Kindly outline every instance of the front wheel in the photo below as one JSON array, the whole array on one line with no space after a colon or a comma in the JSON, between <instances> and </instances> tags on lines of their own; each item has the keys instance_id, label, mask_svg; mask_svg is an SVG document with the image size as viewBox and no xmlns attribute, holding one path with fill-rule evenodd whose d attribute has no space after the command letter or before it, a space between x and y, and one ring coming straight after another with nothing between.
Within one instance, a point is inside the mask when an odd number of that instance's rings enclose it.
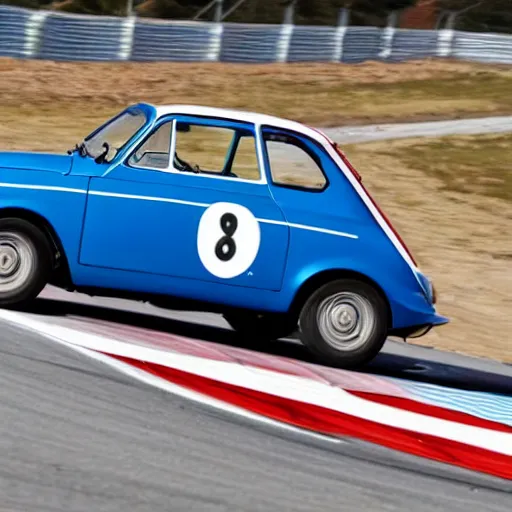
<instances>
[{"instance_id":1,"label":"front wheel","mask_svg":"<svg viewBox=\"0 0 512 512\"><path fill-rule=\"evenodd\" d=\"M388 325L387 305L381 295L370 285L364 282L352 279L341 279L326 284L313 293L304 306L300 316L300 331L301 341L322 363L345 368L356 368L372 360L381 349L387 337Z\"/></svg>"},{"instance_id":2,"label":"front wheel","mask_svg":"<svg viewBox=\"0 0 512 512\"><path fill-rule=\"evenodd\" d=\"M51 251L46 237L40 230L30 223L24 220L15 218L0 219L0 306L10 306L21 305L28 302L37 297L47 283L51 267Z\"/></svg>"}]
</instances>

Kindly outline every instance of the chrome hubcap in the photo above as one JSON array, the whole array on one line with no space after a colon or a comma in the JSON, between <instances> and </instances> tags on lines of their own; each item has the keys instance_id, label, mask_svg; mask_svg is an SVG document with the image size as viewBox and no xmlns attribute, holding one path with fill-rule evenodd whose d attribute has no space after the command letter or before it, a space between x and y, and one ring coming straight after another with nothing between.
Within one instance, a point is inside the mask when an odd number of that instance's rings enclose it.
<instances>
[{"instance_id":1,"label":"chrome hubcap","mask_svg":"<svg viewBox=\"0 0 512 512\"><path fill-rule=\"evenodd\" d=\"M19 265L19 255L16 248L8 245L0 245L0 277L7 277L11 275L15 272Z\"/></svg>"},{"instance_id":2,"label":"chrome hubcap","mask_svg":"<svg viewBox=\"0 0 512 512\"><path fill-rule=\"evenodd\" d=\"M22 286L30 276L33 268L34 257L33 250L31 246L24 237L16 233L6 232L0 234L0 292L10 292Z\"/></svg>"},{"instance_id":3,"label":"chrome hubcap","mask_svg":"<svg viewBox=\"0 0 512 512\"><path fill-rule=\"evenodd\" d=\"M352 351L364 345L370 337L375 327L376 319L372 305L366 298L351 292L340 292L323 300L317 309L317 319L319 331L326 343L337 350L342 351Z\"/></svg>"}]
</instances>

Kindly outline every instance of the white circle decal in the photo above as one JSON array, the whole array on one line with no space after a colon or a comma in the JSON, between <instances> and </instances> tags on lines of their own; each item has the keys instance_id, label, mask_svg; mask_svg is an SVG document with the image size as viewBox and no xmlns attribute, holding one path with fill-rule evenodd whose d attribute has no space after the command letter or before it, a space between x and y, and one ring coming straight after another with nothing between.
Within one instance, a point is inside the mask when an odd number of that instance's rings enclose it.
<instances>
[{"instance_id":1,"label":"white circle decal","mask_svg":"<svg viewBox=\"0 0 512 512\"><path fill-rule=\"evenodd\" d=\"M260 245L260 226L253 214L245 207L234 203L220 202L211 205L203 214L199 223L197 239L197 246L200 259L207 270L216 277L229 279L240 275L250 268L256 258Z\"/></svg>"}]
</instances>

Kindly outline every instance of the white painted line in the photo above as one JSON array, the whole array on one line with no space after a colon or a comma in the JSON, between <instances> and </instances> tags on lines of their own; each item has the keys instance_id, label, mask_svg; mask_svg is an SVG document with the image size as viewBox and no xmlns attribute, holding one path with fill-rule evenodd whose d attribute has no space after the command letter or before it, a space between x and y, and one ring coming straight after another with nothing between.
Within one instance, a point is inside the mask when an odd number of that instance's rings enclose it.
<instances>
[{"instance_id":1,"label":"white painted line","mask_svg":"<svg viewBox=\"0 0 512 512\"><path fill-rule=\"evenodd\" d=\"M273 420L265 416L260 415L222 401L180 386L141 370L133 366L98 352L81 346L57 336L52 335L47 332L42 332L30 325L28 321L25 326L22 316L29 320L31 316L22 314L16 322L7 321L35 332L51 340L72 350L104 364L139 381L167 392L226 412L282 430L309 437L318 440L335 444L347 444L341 438L324 435ZM0 309L0 317L4 312ZM80 331L71 331L76 332L80 335Z\"/></svg>"},{"instance_id":2,"label":"white painted line","mask_svg":"<svg viewBox=\"0 0 512 512\"><path fill-rule=\"evenodd\" d=\"M158 364L229 384L296 401L311 404L385 425L434 436L507 455L512 455L512 434L428 416L369 401L355 396L341 389L305 378L292 375L286 375L255 367L244 366L234 363L212 360L123 343L100 336L46 323L24 314L0 309L0 318L24 327L27 327L53 339L57 339L80 347Z\"/></svg>"},{"instance_id":3,"label":"white painted line","mask_svg":"<svg viewBox=\"0 0 512 512\"><path fill-rule=\"evenodd\" d=\"M73 350L105 364L144 383L190 400L209 406L255 421L283 430L292 432L335 444L345 444L346 442L341 439L319 434L279 422L246 410L177 385L127 364L106 355L69 343L67 343L55 338L50 338L54 341L57 341Z\"/></svg>"}]
</instances>

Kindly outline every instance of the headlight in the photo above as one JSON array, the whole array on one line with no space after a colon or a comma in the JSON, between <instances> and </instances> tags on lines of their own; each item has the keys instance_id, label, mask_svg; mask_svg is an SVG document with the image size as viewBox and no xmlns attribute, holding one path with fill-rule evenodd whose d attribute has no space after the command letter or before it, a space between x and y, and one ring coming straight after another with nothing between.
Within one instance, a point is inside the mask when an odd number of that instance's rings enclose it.
<instances>
[{"instance_id":1,"label":"headlight","mask_svg":"<svg viewBox=\"0 0 512 512\"><path fill-rule=\"evenodd\" d=\"M426 298L432 305L436 304L437 298L437 292L433 284L432 280L420 272L418 272L418 276L422 286L424 294Z\"/></svg>"}]
</instances>

